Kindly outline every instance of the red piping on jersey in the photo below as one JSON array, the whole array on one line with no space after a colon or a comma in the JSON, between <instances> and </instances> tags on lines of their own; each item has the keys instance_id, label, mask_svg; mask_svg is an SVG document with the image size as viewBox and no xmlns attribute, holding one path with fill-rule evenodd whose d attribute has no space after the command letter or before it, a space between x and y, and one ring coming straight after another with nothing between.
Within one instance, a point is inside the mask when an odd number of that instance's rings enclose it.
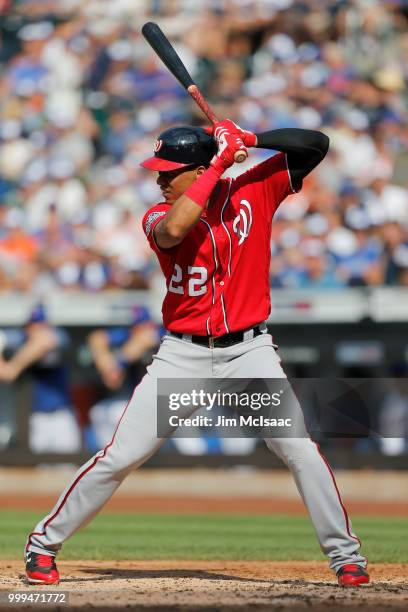
<instances>
[{"instance_id":1,"label":"red piping on jersey","mask_svg":"<svg viewBox=\"0 0 408 612\"><path fill-rule=\"evenodd\" d=\"M92 464L78 476L67 492L62 501L53 515L45 522L44 527L42 532L33 532L29 534L28 540L26 546L26 552L28 549L29 545L31 545L31 538L34 536L44 536L46 532L46 528L54 518L58 515L65 504L68 498L72 491L80 480L84 476L95 466L99 459L105 457L106 453L113 443L120 424L129 406L140 383L136 386L132 395L125 407L109 444L105 447L103 451L99 451L99 454L95 458Z\"/></svg>"},{"instance_id":2,"label":"red piping on jersey","mask_svg":"<svg viewBox=\"0 0 408 612\"><path fill-rule=\"evenodd\" d=\"M210 235L212 246L213 255L215 267L214 269L214 273L212 277L212 304L215 305L215 280L214 275L217 270L218 266L218 262L216 254L216 243L211 227L209 223L203 219L200 219L208 228ZM230 180L229 182L227 195L221 211L221 222L228 235L230 248L230 255L228 264L228 268L229 276L231 275L231 270L230 266L232 255L232 244L231 237L228 230L225 225L223 219L223 212L227 203L228 203L232 181ZM224 320L224 325L228 334L230 331L228 324L226 312L224 299L221 293L221 302ZM209 317L206 322L207 332L210 336L209 321Z\"/></svg>"},{"instance_id":3,"label":"red piping on jersey","mask_svg":"<svg viewBox=\"0 0 408 612\"><path fill-rule=\"evenodd\" d=\"M221 303L223 312L224 320L224 324L228 334L230 331L227 320L225 305L224 300L223 294L221 294Z\"/></svg>"},{"instance_id":4,"label":"red piping on jersey","mask_svg":"<svg viewBox=\"0 0 408 612\"><path fill-rule=\"evenodd\" d=\"M232 182L232 179L230 179L229 182L227 195L223 206L221 212L221 223L225 230L228 236L229 242L229 259L227 268L229 276L231 276L231 271L232 249L232 240L229 232L227 227L224 222L223 215L226 206L229 200ZM227 319L226 309L223 294L221 294L221 301L224 319L224 323L227 333L231 332L230 331Z\"/></svg>"},{"instance_id":5,"label":"red piping on jersey","mask_svg":"<svg viewBox=\"0 0 408 612\"><path fill-rule=\"evenodd\" d=\"M289 169L287 157L287 155L285 152L285 159L286 167L288 175L290 187L293 193L297 193L295 189L293 188L292 181Z\"/></svg>"},{"instance_id":6,"label":"red piping on jersey","mask_svg":"<svg viewBox=\"0 0 408 612\"><path fill-rule=\"evenodd\" d=\"M216 304L215 303L215 280L214 276L216 271L218 267L218 263L216 255L216 245L214 236L211 227L208 222L201 218L200 219L208 228L210 234L210 238L212 246L213 255L214 261L214 272L212 276L212 305ZM211 314L207 319L206 326L208 335L210 335L209 321Z\"/></svg>"},{"instance_id":7,"label":"red piping on jersey","mask_svg":"<svg viewBox=\"0 0 408 612\"><path fill-rule=\"evenodd\" d=\"M232 179L229 179L229 184L227 196L221 211L221 222L228 236L229 240L229 258L228 267L227 265L229 276L231 276L231 271L232 249L232 241L231 236L224 222L223 215L226 206L229 200L232 182Z\"/></svg>"},{"instance_id":8,"label":"red piping on jersey","mask_svg":"<svg viewBox=\"0 0 408 612\"><path fill-rule=\"evenodd\" d=\"M215 300L215 282L214 275L218 267L218 263L216 255L216 246L214 237L210 226L208 222L203 219L199 219L208 227L210 234L210 239L211 239L213 255L215 268L214 267L214 272L212 276L212 303L214 306Z\"/></svg>"}]
</instances>

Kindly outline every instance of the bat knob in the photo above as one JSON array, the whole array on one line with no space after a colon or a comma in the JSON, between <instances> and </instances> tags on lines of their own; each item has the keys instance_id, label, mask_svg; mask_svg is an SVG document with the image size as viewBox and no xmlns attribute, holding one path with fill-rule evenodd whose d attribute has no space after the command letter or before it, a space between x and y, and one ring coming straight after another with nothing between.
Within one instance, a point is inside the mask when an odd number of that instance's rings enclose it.
<instances>
[{"instance_id":1,"label":"bat knob","mask_svg":"<svg viewBox=\"0 0 408 612\"><path fill-rule=\"evenodd\" d=\"M240 163L244 162L247 158L247 153L244 151L236 151L234 155L234 159L236 163Z\"/></svg>"}]
</instances>

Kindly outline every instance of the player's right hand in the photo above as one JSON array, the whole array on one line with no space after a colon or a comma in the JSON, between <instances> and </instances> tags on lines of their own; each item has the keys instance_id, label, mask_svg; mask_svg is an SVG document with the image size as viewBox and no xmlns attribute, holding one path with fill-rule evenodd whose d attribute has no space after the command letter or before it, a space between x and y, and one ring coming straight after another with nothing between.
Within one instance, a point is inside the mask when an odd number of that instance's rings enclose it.
<instances>
[{"instance_id":1,"label":"player's right hand","mask_svg":"<svg viewBox=\"0 0 408 612\"><path fill-rule=\"evenodd\" d=\"M237 134L230 131L225 127L224 122L221 122L216 125L213 134L215 140L216 140L218 148L218 152L211 161L211 165L220 170L223 171L233 165L235 160L234 155L241 150L247 154L247 149L241 139Z\"/></svg>"}]
</instances>

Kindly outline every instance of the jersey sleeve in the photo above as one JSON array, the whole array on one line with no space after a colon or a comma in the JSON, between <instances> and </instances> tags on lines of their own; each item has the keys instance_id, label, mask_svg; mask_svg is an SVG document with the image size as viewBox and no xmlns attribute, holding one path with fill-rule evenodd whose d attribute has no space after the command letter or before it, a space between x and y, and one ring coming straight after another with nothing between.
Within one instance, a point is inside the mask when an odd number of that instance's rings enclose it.
<instances>
[{"instance_id":1,"label":"jersey sleeve","mask_svg":"<svg viewBox=\"0 0 408 612\"><path fill-rule=\"evenodd\" d=\"M158 246L155 240L154 235L154 228L165 215L171 206L167 204L158 204L147 211L143 218L142 223L143 229L148 241L151 248L156 254L164 253Z\"/></svg>"},{"instance_id":2,"label":"jersey sleeve","mask_svg":"<svg viewBox=\"0 0 408 612\"><path fill-rule=\"evenodd\" d=\"M251 186L258 196L262 195L267 207L268 211L273 214L283 200L289 195L295 193L301 189L294 189L291 178L287 162L287 156L283 153L278 153L253 167L235 179L235 188L239 189L247 186Z\"/></svg>"}]
</instances>

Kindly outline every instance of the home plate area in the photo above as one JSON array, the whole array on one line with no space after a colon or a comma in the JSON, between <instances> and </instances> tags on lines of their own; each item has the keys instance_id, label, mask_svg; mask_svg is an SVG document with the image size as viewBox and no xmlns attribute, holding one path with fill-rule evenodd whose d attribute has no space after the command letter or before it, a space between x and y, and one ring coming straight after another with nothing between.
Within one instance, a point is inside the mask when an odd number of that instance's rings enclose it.
<instances>
[{"instance_id":1,"label":"home plate area","mask_svg":"<svg viewBox=\"0 0 408 612\"><path fill-rule=\"evenodd\" d=\"M307 608L315 610L335 611L347 608L362 611L402 610L407 608L408 602L407 564L374 564L370 566L372 584L353 589L345 589L338 586L333 575L324 562L198 561L194 562L148 561L59 561L59 567L62 578L58 587L33 587L26 584L21 561L0 561L1 570L0 590L2 594L1 611L17 607L6 603L6 593L21 592L62 592L67 594L69 607L97 610L106 610L110 608L124 608L138 610L193 610L208 611L259 610L281 609L286 610ZM23 609L50 609L49 605L28 603L17 606ZM65 605L59 605L57 609L64 609Z\"/></svg>"}]
</instances>

